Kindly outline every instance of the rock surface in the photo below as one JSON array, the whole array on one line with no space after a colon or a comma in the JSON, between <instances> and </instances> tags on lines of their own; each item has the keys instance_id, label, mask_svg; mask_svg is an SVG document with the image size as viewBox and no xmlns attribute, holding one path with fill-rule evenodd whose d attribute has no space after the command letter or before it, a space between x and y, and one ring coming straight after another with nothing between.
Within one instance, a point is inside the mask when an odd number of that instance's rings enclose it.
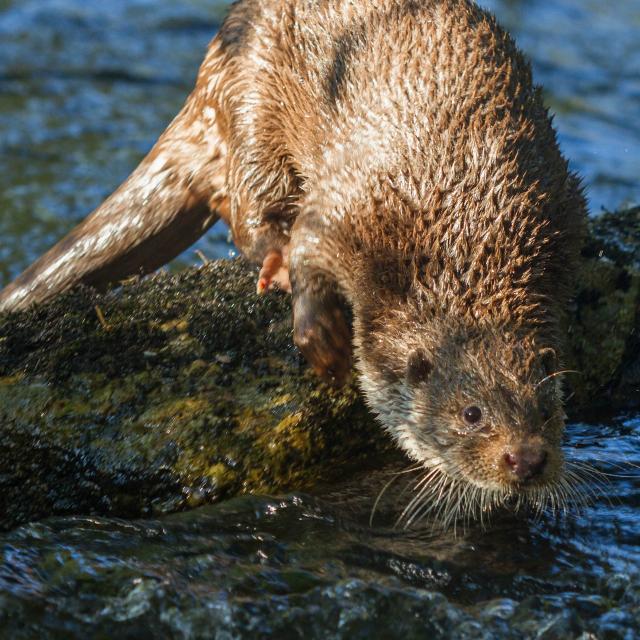
<instances>
[{"instance_id":1,"label":"rock surface","mask_svg":"<svg viewBox=\"0 0 640 640\"><path fill-rule=\"evenodd\" d=\"M360 400L354 383L338 392L316 380L292 345L289 299L281 293L259 298L255 293L255 269L240 260L215 262L174 275L161 273L141 281L133 281L103 296L83 287L27 312L0 316L0 529L53 514L101 513L127 517L179 510L244 492L269 492L308 487L377 462L394 448ZM640 207L595 218L585 252L579 287L567 329L570 343L567 367L581 372L567 380L571 397L568 404L570 416L584 418L597 411L618 412L639 405L640 390Z\"/></svg>"}]
</instances>

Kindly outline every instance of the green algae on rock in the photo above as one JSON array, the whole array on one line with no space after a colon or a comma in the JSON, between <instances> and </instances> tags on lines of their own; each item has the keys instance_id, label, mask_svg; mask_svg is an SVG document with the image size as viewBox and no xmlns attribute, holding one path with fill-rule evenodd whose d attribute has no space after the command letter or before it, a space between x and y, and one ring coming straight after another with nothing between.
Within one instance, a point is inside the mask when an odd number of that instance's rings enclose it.
<instances>
[{"instance_id":1,"label":"green algae on rock","mask_svg":"<svg viewBox=\"0 0 640 640\"><path fill-rule=\"evenodd\" d=\"M107 513L128 516L179 509L240 492L271 491L308 486L355 462L365 462L387 443L357 396L354 384L339 392L315 380L292 345L289 302L285 294L260 297L254 293L255 272L246 263L239 260L217 262L173 276L161 273L102 296L82 288L28 312L4 316L0 322L0 526L5 528L54 513Z\"/></svg>"},{"instance_id":2,"label":"green algae on rock","mask_svg":"<svg viewBox=\"0 0 640 640\"><path fill-rule=\"evenodd\" d=\"M0 316L0 528L53 514L96 513L129 516L174 511L243 492L270 492L308 487L376 462L391 444L364 406L353 383L339 392L321 383L311 373L292 344L289 297L279 294L262 297L255 295L255 269L240 260L215 262L171 276L164 273L129 283L103 296L83 287L27 312ZM640 321L640 207L594 219L580 275L580 285L567 330L570 340L568 366L582 373L568 382L573 395L568 408L572 416L586 415L593 409L618 411L638 403L640 396Z\"/></svg>"}]
</instances>

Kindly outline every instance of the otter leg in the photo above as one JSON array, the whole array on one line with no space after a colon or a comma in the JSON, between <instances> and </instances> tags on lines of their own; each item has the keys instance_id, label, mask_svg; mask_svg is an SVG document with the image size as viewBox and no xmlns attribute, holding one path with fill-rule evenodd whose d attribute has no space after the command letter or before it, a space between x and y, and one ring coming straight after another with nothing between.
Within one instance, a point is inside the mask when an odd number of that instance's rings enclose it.
<instances>
[{"instance_id":1,"label":"otter leg","mask_svg":"<svg viewBox=\"0 0 640 640\"><path fill-rule=\"evenodd\" d=\"M293 308L294 341L316 373L326 381L336 386L341 386L347 381L352 367L352 333L347 317L347 301L340 288L339 275L335 269L336 261L331 259L335 249L333 241L323 240L323 234L319 233L318 225L311 216L300 216L296 222L292 236L290 256L290 272L292 288Z\"/></svg>"},{"instance_id":2,"label":"otter leg","mask_svg":"<svg viewBox=\"0 0 640 640\"><path fill-rule=\"evenodd\" d=\"M288 230L280 224L273 222L273 215L270 215L268 220L264 220L261 213L254 213L254 210L236 207L231 216L230 225L234 243L240 252L249 260L261 266L256 289L258 294L264 294L276 288L289 293L291 292L288 268L289 252L289 239ZM258 225L251 224L251 219L261 218L265 221Z\"/></svg>"},{"instance_id":3,"label":"otter leg","mask_svg":"<svg viewBox=\"0 0 640 640\"><path fill-rule=\"evenodd\" d=\"M231 183L228 190L234 194L231 204L230 225L234 243L240 252L249 260L261 266L257 283L257 294L264 294L276 288L291 293L291 288L288 270L290 235L290 229L296 215L278 202L271 202L265 197L265 203L254 197L252 193L243 187L237 187ZM296 196L292 193L291 200Z\"/></svg>"},{"instance_id":4,"label":"otter leg","mask_svg":"<svg viewBox=\"0 0 640 640\"><path fill-rule=\"evenodd\" d=\"M350 373L352 364L351 345L351 332L344 313L344 302L332 286L322 280L318 280L310 286L306 286L300 291L293 294L294 341L316 373L326 381L339 387L345 383Z\"/></svg>"}]
</instances>

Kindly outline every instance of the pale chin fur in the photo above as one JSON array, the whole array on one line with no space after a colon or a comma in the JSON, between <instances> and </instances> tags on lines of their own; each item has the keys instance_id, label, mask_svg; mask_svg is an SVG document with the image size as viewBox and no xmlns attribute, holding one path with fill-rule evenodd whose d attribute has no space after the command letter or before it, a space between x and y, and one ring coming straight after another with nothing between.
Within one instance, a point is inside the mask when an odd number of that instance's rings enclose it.
<instances>
[{"instance_id":1,"label":"pale chin fur","mask_svg":"<svg viewBox=\"0 0 640 640\"><path fill-rule=\"evenodd\" d=\"M384 429L391 435L398 445L411 459L422 463L427 467L444 467L444 462L441 457L432 452L425 449L424 443L419 442L415 436L418 425L413 423L411 419L412 398L408 392L407 386L399 383L388 383L381 380L379 375L375 376L369 374L367 366L361 362L360 369L359 384L369 406L375 413Z\"/></svg>"}]
</instances>

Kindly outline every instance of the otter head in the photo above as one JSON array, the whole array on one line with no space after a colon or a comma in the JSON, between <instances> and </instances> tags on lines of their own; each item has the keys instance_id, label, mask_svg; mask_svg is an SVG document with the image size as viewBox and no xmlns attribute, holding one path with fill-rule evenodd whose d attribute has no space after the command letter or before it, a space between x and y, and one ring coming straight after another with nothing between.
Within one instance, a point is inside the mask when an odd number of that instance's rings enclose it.
<instances>
[{"instance_id":1,"label":"otter head","mask_svg":"<svg viewBox=\"0 0 640 640\"><path fill-rule=\"evenodd\" d=\"M556 507L567 498L567 484L563 477L563 459L561 444L565 418L554 350L531 335L515 335L504 330L434 322L402 329L392 324L370 335L369 348L365 336L360 339L359 352L362 385L369 401L384 425L411 457L424 464L425 474L417 484L414 498L403 515L408 522L422 515L433 514L441 516L450 523L459 517L483 516L501 505L530 506L540 511L549 506Z\"/></svg>"}]
</instances>

